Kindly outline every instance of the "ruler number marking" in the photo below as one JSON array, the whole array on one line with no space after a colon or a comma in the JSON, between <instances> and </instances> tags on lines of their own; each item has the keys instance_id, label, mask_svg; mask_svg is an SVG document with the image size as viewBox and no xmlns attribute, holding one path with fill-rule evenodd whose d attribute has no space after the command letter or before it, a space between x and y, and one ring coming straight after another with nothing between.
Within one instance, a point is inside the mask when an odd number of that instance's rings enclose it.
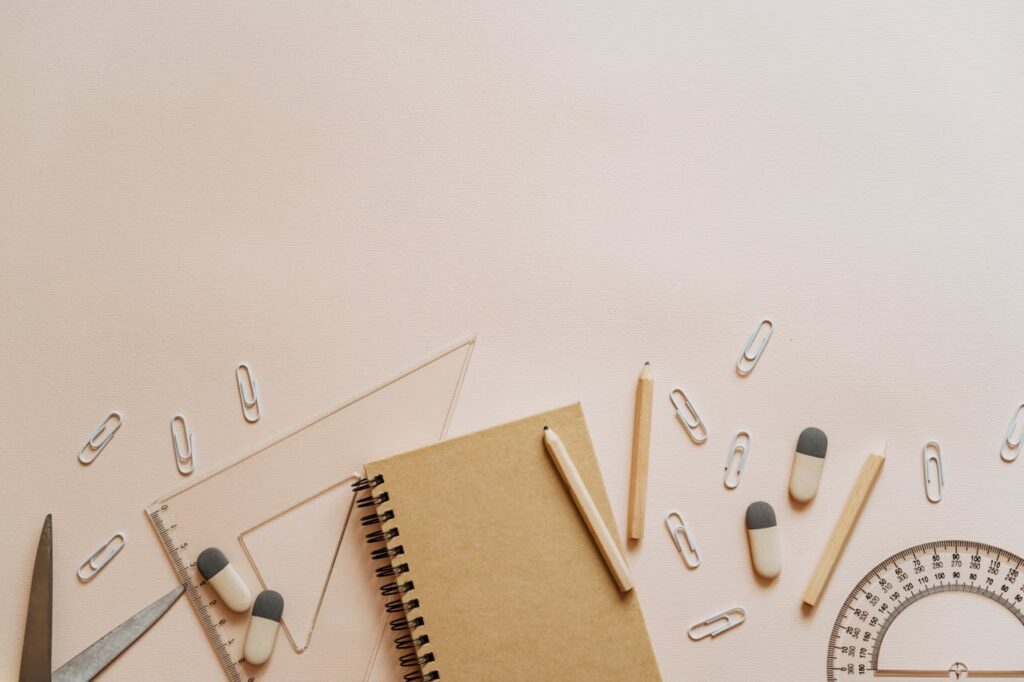
<instances>
[{"instance_id":1,"label":"ruler number marking","mask_svg":"<svg viewBox=\"0 0 1024 682\"><path fill-rule=\"evenodd\" d=\"M218 628L226 622L223 618L216 624L210 614L206 601L199 592L198 587L189 573L189 569L179 553L188 547L188 542L176 544L172 539L160 513L168 511L168 505L164 504L158 509L148 514L171 561L179 580L185 587L187 595L207 636L214 648L215 653L231 682L242 682L242 677L232 656L228 645L224 640ZM250 676L246 682L254 682L255 678ZM206 584L203 580L200 585ZM217 601L213 600L211 606Z\"/></svg>"}]
</instances>

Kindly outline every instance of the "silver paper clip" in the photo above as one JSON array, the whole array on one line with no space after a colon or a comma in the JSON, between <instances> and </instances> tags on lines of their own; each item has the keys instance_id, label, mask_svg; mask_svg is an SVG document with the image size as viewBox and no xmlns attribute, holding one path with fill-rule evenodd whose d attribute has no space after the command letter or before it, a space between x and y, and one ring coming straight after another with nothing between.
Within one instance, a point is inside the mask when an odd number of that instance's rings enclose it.
<instances>
[{"instance_id":1,"label":"silver paper clip","mask_svg":"<svg viewBox=\"0 0 1024 682\"><path fill-rule=\"evenodd\" d=\"M772 321L765 318L748 338L747 342L736 364L736 371L741 376L747 376L752 372L764 352L768 342L773 334L773 325ZM752 349L757 338L762 334L762 330L766 330L760 343L752 354Z\"/></svg>"},{"instance_id":2,"label":"silver paper clip","mask_svg":"<svg viewBox=\"0 0 1024 682\"><path fill-rule=\"evenodd\" d=\"M1004 442L1000 447L1000 458L1007 462L1011 462L1016 461L1024 436L1024 402L1016 408L1012 417L1004 438ZM1018 422L1020 422L1021 431L1014 439L1014 434L1018 427Z\"/></svg>"},{"instance_id":3,"label":"silver paper clip","mask_svg":"<svg viewBox=\"0 0 1024 682\"><path fill-rule=\"evenodd\" d=\"M172 439L175 455L176 466L180 474L187 476L194 472L195 466L193 435L188 429L187 424L183 415L179 414L173 417L170 424ZM175 422L180 422L182 431L185 436L187 444L187 452L183 455L176 431L175 426Z\"/></svg>"},{"instance_id":4,"label":"silver paper clip","mask_svg":"<svg viewBox=\"0 0 1024 682\"><path fill-rule=\"evenodd\" d=\"M78 458L81 463L86 465L90 464L95 460L110 441L121 426L123 422L123 417L119 412L114 411L106 418L94 432L78 454ZM102 439L97 442L97 438L103 435Z\"/></svg>"},{"instance_id":5,"label":"silver paper clip","mask_svg":"<svg viewBox=\"0 0 1024 682\"><path fill-rule=\"evenodd\" d=\"M707 439L708 435L705 425L681 387L676 387L670 393L670 401L673 405L678 417L690 439L696 444L703 444Z\"/></svg>"},{"instance_id":6,"label":"silver paper clip","mask_svg":"<svg viewBox=\"0 0 1024 682\"><path fill-rule=\"evenodd\" d=\"M722 633L739 625L745 621L745 610L739 607L734 607L713 616L692 626L688 631L689 638L694 641L698 641L707 637L713 638ZM716 625L721 621L721 625Z\"/></svg>"},{"instance_id":7,"label":"silver paper clip","mask_svg":"<svg viewBox=\"0 0 1024 682\"><path fill-rule=\"evenodd\" d=\"M94 552L77 570L77 577L82 582L87 582L93 579L124 547L126 543L126 536L120 532L115 534Z\"/></svg>"},{"instance_id":8,"label":"silver paper clip","mask_svg":"<svg viewBox=\"0 0 1024 682\"><path fill-rule=\"evenodd\" d=\"M701 562L699 551L689 530L681 516L678 512L673 511L666 516L665 525L678 551L687 567L694 569L700 566ZM672 524L672 516L678 521L678 524ZM682 545L685 540L686 548Z\"/></svg>"},{"instance_id":9,"label":"silver paper clip","mask_svg":"<svg viewBox=\"0 0 1024 682\"><path fill-rule=\"evenodd\" d=\"M943 462L941 456L941 450L939 444L934 441L929 441L924 447L922 452L924 476L926 496L930 502L935 503L941 501L944 482ZM932 461L935 465L936 475L935 486L932 485Z\"/></svg>"},{"instance_id":10,"label":"silver paper clip","mask_svg":"<svg viewBox=\"0 0 1024 682\"><path fill-rule=\"evenodd\" d=\"M747 431L741 431L735 435L725 462L723 483L727 489L734 489L738 487L745 464L750 451L751 438ZM735 478L730 482L730 472L733 462L737 455L739 455L739 460L735 469Z\"/></svg>"},{"instance_id":11,"label":"silver paper clip","mask_svg":"<svg viewBox=\"0 0 1024 682\"><path fill-rule=\"evenodd\" d=\"M258 421L261 415L258 388L250 366L243 362L236 369L236 378L244 419L251 424Z\"/></svg>"}]
</instances>

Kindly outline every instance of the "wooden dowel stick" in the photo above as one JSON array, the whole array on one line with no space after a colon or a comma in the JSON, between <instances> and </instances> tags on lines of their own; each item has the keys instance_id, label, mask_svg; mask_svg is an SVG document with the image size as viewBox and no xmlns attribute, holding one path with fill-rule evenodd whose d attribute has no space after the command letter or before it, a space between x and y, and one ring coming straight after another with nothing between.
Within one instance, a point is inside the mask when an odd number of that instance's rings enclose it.
<instances>
[{"instance_id":1,"label":"wooden dowel stick","mask_svg":"<svg viewBox=\"0 0 1024 682\"><path fill-rule=\"evenodd\" d=\"M885 454L876 453L869 455L849 496L842 512L803 596L803 602L813 607L818 601L842 553L851 532L854 527L885 461Z\"/></svg>"},{"instance_id":2,"label":"wooden dowel stick","mask_svg":"<svg viewBox=\"0 0 1024 682\"><path fill-rule=\"evenodd\" d=\"M634 587L628 567L610 531L603 520L564 444L552 428L545 426L543 432L544 444L597 545L621 592L628 592Z\"/></svg>"},{"instance_id":3,"label":"wooden dowel stick","mask_svg":"<svg viewBox=\"0 0 1024 682\"><path fill-rule=\"evenodd\" d=\"M641 371L636 390L635 412L627 529L629 538L639 540L643 539L648 476L652 406L653 402L653 374L649 363L645 363Z\"/></svg>"}]
</instances>

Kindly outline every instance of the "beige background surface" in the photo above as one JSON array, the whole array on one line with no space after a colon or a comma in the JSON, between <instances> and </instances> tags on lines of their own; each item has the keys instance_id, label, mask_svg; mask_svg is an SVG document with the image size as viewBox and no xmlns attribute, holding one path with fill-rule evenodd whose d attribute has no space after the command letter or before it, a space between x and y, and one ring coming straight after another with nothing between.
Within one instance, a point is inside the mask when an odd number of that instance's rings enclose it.
<instances>
[{"instance_id":1,"label":"beige background surface","mask_svg":"<svg viewBox=\"0 0 1024 682\"><path fill-rule=\"evenodd\" d=\"M643 360L652 361L657 383L647 539L630 557L660 664L667 679L822 679L828 632L844 595L873 564L906 545L958 535L1024 552L1024 462L1006 465L995 455L1012 408L1023 400L1021 186L1024 175L1024 7L1017 3L558 3L25 3L0 2L0 472L4 549L0 562L0 678L16 674L32 553L44 513L55 512L58 556L55 662L61 662L164 588L170 570L141 508L180 482L171 462L166 420L179 409L194 415L200 472L228 462L472 332L480 336L451 431L456 434L582 399L620 524L624 529L634 380ZM181 605L133 649L105 679L219 679L220 673L190 610ZM864 455L888 437L890 460L822 604L809 617L799 610L800 592ZM746 554L741 511L758 497L775 504L783 531L785 569L772 586L755 581ZM798 430L812 423L829 432L831 447L821 493L808 510L791 508L784 488ZM125 412L126 426L86 477L74 457L88 433L114 407ZM72 569L116 528L128 532L129 546L94 584L77 585ZM708 444L694 448L673 419L666 392L682 382L711 428ZM253 363L264 394L265 417L254 427L241 420L232 371L240 359ZM686 571L660 523L670 508L685 514L705 555L701 569ZM928 438L942 442L947 474L946 500L934 507L923 498L919 450ZM724 490L719 471L732 434L743 427L753 434L753 453L739 490ZM731 369L747 335L764 315L778 327L754 375L740 380ZM733 604L747 608L748 623L716 641L688 642L685 628ZM906 632L909 646L927 647L944 622L936 618ZM969 642L984 642L983 625L945 622Z\"/></svg>"}]
</instances>

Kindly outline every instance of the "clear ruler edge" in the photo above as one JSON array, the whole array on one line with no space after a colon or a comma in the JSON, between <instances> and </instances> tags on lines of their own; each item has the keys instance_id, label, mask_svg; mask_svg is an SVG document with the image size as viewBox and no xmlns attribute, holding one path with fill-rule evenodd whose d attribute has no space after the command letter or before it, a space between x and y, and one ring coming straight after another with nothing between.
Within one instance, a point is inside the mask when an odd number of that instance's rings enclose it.
<instances>
[{"instance_id":1,"label":"clear ruler edge","mask_svg":"<svg viewBox=\"0 0 1024 682\"><path fill-rule=\"evenodd\" d=\"M160 514L168 508L166 502L155 506L151 511L147 510L147 515L165 551L180 582L185 588L186 594L207 637L210 642L221 665L231 682L243 682L243 677L229 650L228 644L221 635L214 620L189 571L189 567L181 557ZM249 677L246 682L253 682L255 678Z\"/></svg>"}]
</instances>

